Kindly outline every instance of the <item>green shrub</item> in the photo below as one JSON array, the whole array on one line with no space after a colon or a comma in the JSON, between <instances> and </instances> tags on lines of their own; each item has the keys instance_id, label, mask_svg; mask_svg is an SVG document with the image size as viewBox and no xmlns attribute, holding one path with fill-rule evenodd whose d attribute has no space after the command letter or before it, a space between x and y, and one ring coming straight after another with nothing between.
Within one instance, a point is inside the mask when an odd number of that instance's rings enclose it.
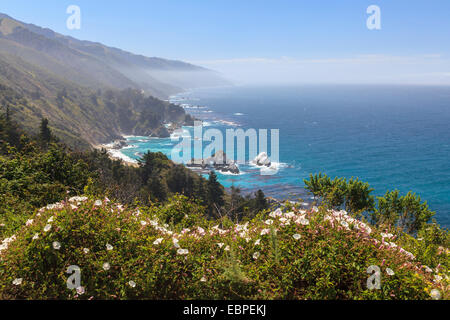
<instances>
[{"instance_id":1,"label":"green shrub","mask_svg":"<svg viewBox=\"0 0 450 320\"><path fill-rule=\"evenodd\" d=\"M448 278L436 279L436 274L427 272L419 260L403 249L386 240L384 235L374 228L349 216L344 212L322 210L283 212L278 210L267 215L262 213L244 224L234 224L227 217L215 223L202 218L205 208L181 196L176 196L164 204L138 208L128 208L103 200L72 199L40 210L3 246L0 252L0 299L429 299L432 288L440 290L443 298L448 299ZM73 264L81 268L81 285L85 290L78 292L67 288L67 268ZM372 265L378 265L382 269L381 290L369 290L366 285L368 277L367 268ZM446 275L449 269L442 268L439 274Z\"/></svg>"}]
</instances>

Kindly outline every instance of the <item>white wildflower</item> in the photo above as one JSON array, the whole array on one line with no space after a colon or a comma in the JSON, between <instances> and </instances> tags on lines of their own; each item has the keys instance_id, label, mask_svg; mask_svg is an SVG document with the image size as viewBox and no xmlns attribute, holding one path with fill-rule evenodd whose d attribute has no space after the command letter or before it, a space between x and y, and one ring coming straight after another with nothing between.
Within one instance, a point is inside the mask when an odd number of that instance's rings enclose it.
<instances>
[{"instance_id":1,"label":"white wildflower","mask_svg":"<svg viewBox=\"0 0 450 320\"><path fill-rule=\"evenodd\" d=\"M14 279L12 283L17 286L21 285L23 281L23 278L17 278L15 279Z\"/></svg>"},{"instance_id":2,"label":"white wildflower","mask_svg":"<svg viewBox=\"0 0 450 320\"><path fill-rule=\"evenodd\" d=\"M391 276L395 275L395 273L392 269L388 268L387 267L386 272L389 276Z\"/></svg>"},{"instance_id":3,"label":"white wildflower","mask_svg":"<svg viewBox=\"0 0 450 320\"><path fill-rule=\"evenodd\" d=\"M205 276L203 276L200 280L200 282L206 282L207 280Z\"/></svg>"},{"instance_id":4,"label":"white wildflower","mask_svg":"<svg viewBox=\"0 0 450 320\"><path fill-rule=\"evenodd\" d=\"M26 226L29 226L33 224L34 220L33 219L29 219L28 221L27 219Z\"/></svg>"},{"instance_id":5,"label":"white wildflower","mask_svg":"<svg viewBox=\"0 0 450 320\"><path fill-rule=\"evenodd\" d=\"M270 225L274 224L273 223L273 220L271 219L269 219L265 221L265 224Z\"/></svg>"},{"instance_id":6,"label":"white wildflower","mask_svg":"<svg viewBox=\"0 0 450 320\"><path fill-rule=\"evenodd\" d=\"M224 245L224 243L218 243L216 244L220 247L218 248L222 248Z\"/></svg>"},{"instance_id":7,"label":"white wildflower","mask_svg":"<svg viewBox=\"0 0 450 320\"><path fill-rule=\"evenodd\" d=\"M301 237L301 235L299 234L294 234L293 237L295 240L299 240Z\"/></svg>"},{"instance_id":8,"label":"white wildflower","mask_svg":"<svg viewBox=\"0 0 450 320\"><path fill-rule=\"evenodd\" d=\"M76 291L78 295L83 295L85 292L85 288L82 286L81 286L77 288L76 287Z\"/></svg>"},{"instance_id":9,"label":"white wildflower","mask_svg":"<svg viewBox=\"0 0 450 320\"><path fill-rule=\"evenodd\" d=\"M51 217L47 220L48 223L52 223L54 221L54 217L53 216Z\"/></svg>"},{"instance_id":10,"label":"white wildflower","mask_svg":"<svg viewBox=\"0 0 450 320\"><path fill-rule=\"evenodd\" d=\"M52 227L50 224L48 224L44 227L43 231L46 232L50 231Z\"/></svg>"},{"instance_id":11,"label":"white wildflower","mask_svg":"<svg viewBox=\"0 0 450 320\"><path fill-rule=\"evenodd\" d=\"M265 229L261 230L260 236L261 235L262 236L270 233L270 229Z\"/></svg>"},{"instance_id":12,"label":"white wildflower","mask_svg":"<svg viewBox=\"0 0 450 320\"><path fill-rule=\"evenodd\" d=\"M173 243L175 248L180 248L179 241L178 239L174 238L173 239Z\"/></svg>"},{"instance_id":13,"label":"white wildflower","mask_svg":"<svg viewBox=\"0 0 450 320\"><path fill-rule=\"evenodd\" d=\"M398 247L397 246L395 243L391 242L389 242L389 245L394 248Z\"/></svg>"},{"instance_id":14,"label":"white wildflower","mask_svg":"<svg viewBox=\"0 0 450 320\"><path fill-rule=\"evenodd\" d=\"M230 247L231 246L227 245L224 250L226 251L230 251Z\"/></svg>"},{"instance_id":15,"label":"white wildflower","mask_svg":"<svg viewBox=\"0 0 450 320\"><path fill-rule=\"evenodd\" d=\"M259 252L255 252L253 255L253 259L257 260L260 256L260 253Z\"/></svg>"},{"instance_id":16,"label":"white wildflower","mask_svg":"<svg viewBox=\"0 0 450 320\"><path fill-rule=\"evenodd\" d=\"M37 240L39 238L39 234L37 232L32 238L32 240Z\"/></svg>"},{"instance_id":17,"label":"white wildflower","mask_svg":"<svg viewBox=\"0 0 450 320\"><path fill-rule=\"evenodd\" d=\"M255 246L260 245L261 241L261 239L257 239L259 240L256 240L254 244Z\"/></svg>"},{"instance_id":18,"label":"white wildflower","mask_svg":"<svg viewBox=\"0 0 450 320\"><path fill-rule=\"evenodd\" d=\"M129 286L133 288L137 287L136 286L136 283L135 282L131 280L131 281L128 282Z\"/></svg>"},{"instance_id":19,"label":"white wildflower","mask_svg":"<svg viewBox=\"0 0 450 320\"><path fill-rule=\"evenodd\" d=\"M103 202L101 200L97 200L94 202L94 206L98 206L96 207L101 206L102 206Z\"/></svg>"},{"instance_id":20,"label":"white wildflower","mask_svg":"<svg viewBox=\"0 0 450 320\"><path fill-rule=\"evenodd\" d=\"M71 198L70 197L69 202L75 202L77 203L86 201L89 199L86 197L82 197L76 196Z\"/></svg>"},{"instance_id":21,"label":"white wildflower","mask_svg":"<svg viewBox=\"0 0 450 320\"><path fill-rule=\"evenodd\" d=\"M427 266L424 266L425 270L425 271L430 273L434 271L429 267Z\"/></svg>"},{"instance_id":22,"label":"white wildflower","mask_svg":"<svg viewBox=\"0 0 450 320\"><path fill-rule=\"evenodd\" d=\"M157 245L161 244L161 242L165 239L161 238L156 239L153 243L153 245Z\"/></svg>"},{"instance_id":23,"label":"white wildflower","mask_svg":"<svg viewBox=\"0 0 450 320\"><path fill-rule=\"evenodd\" d=\"M109 251L113 250L114 247L112 245L108 244L106 244L106 249Z\"/></svg>"},{"instance_id":24,"label":"white wildflower","mask_svg":"<svg viewBox=\"0 0 450 320\"><path fill-rule=\"evenodd\" d=\"M293 212L289 212L284 215L288 218L294 218L295 217L295 213Z\"/></svg>"},{"instance_id":25,"label":"white wildflower","mask_svg":"<svg viewBox=\"0 0 450 320\"><path fill-rule=\"evenodd\" d=\"M102 266L105 271L111 270L110 269L110 264L107 262L102 265L104 266Z\"/></svg>"},{"instance_id":26,"label":"white wildflower","mask_svg":"<svg viewBox=\"0 0 450 320\"><path fill-rule=\"evenodd\" d=\"M349 224L345 221L341 221L340 223L343 227L348 228L349 226Z\"/></svg>"},{"instance_id":27,"label":"white wildflower","mask_svg":"<svg viewBox=\"0 0 450 320\"><path fill-rule=\"evenodd\" d=\"M84 248L83 251L85 254L88 254L90 250L88 248Z\"/></svg>"},{"instance_id":28,"label":"white wildflower","mask_svg":"<svg viewBox=\"0 0 450 320\"><path fill-rule=\"evenodd\" d=\"M439 300L441 299L441 295L440 291L436 289L432 289L430 293L430 296L433 297L431 298L435 300Z\"/></svg>"},{"instance_id":29,"label":"white wildflower","mask_svg":"<svg viewBox=\"0 0 450 320\"><path fill-rule=\"evenodd\" d=\"M142 226L146 226L147 224L147 222L145 221L140 221L140 223Z\"/></svg>"},{"instance_id":30,"label":"white wildflower","mask_svg":"<svg viewBox=\"0 0 450 320\"><path fill-rule=\"evenodd\" d=\"M61 244L59 242L55 241L52 245L55 250L59 250L61 248Z\"/></svg>"},{"instance_id":31,"label":"white wildflower","mask_svg":"<svg viewBox=\"0 0 450 320\"><path fill-rule=\"evenodd\" d=\"M304 217L301 217L297 220L299 224L305 225L309 225L309 220Z\"/></svg>"},{"instance_id":32,"label":"white wildflower","mask_svg":"<svg viewBox=\"0 0 450 320\"><path fill-rule=\"evenodd\" d=\"M186 249L178 249L177 252L177 254L182 255L186 255L190 252Z\"/></svg>"}]
</instances>

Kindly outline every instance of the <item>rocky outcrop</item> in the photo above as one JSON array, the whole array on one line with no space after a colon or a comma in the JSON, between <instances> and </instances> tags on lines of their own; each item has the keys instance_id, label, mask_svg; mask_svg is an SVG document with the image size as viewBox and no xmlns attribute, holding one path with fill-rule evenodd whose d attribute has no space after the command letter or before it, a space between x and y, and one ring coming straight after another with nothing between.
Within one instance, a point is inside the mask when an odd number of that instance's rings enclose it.
<instances>
[{"instance_id":1,"label":"rocky outcrop","mask_svg":"<svg viewBox=\"0 0 450 320\"><path fill-rule=\"evenodd\" d=\"M269 167L271 166L271 162L269 157L268 156L266 152L262 152L255 158L253 162L258 166L264 166Z\"/></svg>"},{"instance_id":2,"label":"rocky outcrop","mask_svg":"<svg viewBox=\"0 0 450 320\"><path fill-rule=\"evenodd\" d=\"M187 164L187 167L194 169L197 168L203 170L213 170L211 169L217 170L223 173L239 174L240 170L237 164L232 161L227 160L227 157L224 151L221 150L216 152L213 156L206 159L192 159L191 162Z\"/></svg>"}]
</instances>

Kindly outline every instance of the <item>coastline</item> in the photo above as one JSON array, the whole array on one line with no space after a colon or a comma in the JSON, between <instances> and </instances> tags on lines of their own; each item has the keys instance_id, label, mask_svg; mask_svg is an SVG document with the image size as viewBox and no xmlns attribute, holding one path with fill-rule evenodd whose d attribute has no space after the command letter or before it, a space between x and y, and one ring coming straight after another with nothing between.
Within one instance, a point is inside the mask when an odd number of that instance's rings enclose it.
<instances>
[{"instance_id":1,"label":"coastline","mask_svg":"<svg viewBox=\"0 0 450 320\"><path fill-rule=\"evenodd\" d=\"M139 165L138 161L130 158L122 153L121 149L117 149L113 148L113 143L108 143L110 144L106 144L94 145L93 148L97 150L106 150L108 155L111 160L121 160L124 165L137 168Z\"/></svg>"}]
</instances>

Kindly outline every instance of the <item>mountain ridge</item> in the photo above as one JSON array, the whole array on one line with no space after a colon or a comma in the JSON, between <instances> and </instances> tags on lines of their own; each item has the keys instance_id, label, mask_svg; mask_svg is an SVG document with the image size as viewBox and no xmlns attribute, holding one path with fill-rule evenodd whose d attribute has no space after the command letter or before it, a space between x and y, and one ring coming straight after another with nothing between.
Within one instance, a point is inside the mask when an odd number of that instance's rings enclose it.
<instances>
[{"instance_id":1,"label":"mountain ridge","mask_svg":"<svg viewBox=\"0 0 450 320\"><path fill-rule=\"evenodd\" d=\"M183 84L190 79L189 74L208 73L212 71L182 62L134 55L122 50L105 46L100 43L94 43L60 35L49 29L45 29L18 21L4 14L0 14L0 106L11 111L19 123L29 132L35 132L42 117L48 119L56 136L68 144L81 149L112 141L126 135L146 135L167 137L169 133L165 128L165 123L173 123L177 126L192 123L192 118L184 112L183 108L158 99L189 89ZM169 84L157 79L161 70L183 74ZM154 76L145 67L151 67ZM202 80L208 81L208 76Z\"/></svg>"}]
</instances>

